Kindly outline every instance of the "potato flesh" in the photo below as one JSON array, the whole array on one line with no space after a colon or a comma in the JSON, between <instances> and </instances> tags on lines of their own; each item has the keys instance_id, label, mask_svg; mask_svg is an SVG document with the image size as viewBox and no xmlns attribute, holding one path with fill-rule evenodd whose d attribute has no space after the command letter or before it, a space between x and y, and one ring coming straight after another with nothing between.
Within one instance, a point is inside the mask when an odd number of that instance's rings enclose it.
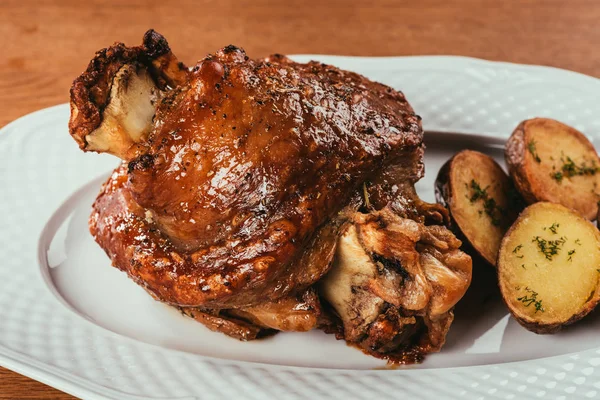
<instances>
[{"instance_id":1,"label":"potato flesh","mask_svg":"<svg viewBox=\"0 0 600 400\"><path fill-rule=\"evenodd\" d=\"M526 167L529 171L533 192L539 194L539 200L549 201L562 204L578 211L590 220L596 217L597 203L600 198L600 174L567 176L562 170L569 156L576 166L600 166L596 152L583 142L579 136L574 135L567 131L569 128L555 121L539 120L534 120L526 123L525 143L528 154L525 158ZM536 162L535 153L541 162Z\"/></svg>"},{"instance_id":2,"label":"potato flesh","mask_svg":"<svg viewBox=\"0 0 600 400\"><path fill-rule=\"evenodd\" d=\"M519 219L518 223L506 239L500 255L503 266L500 271L500 285L504 286L503 294L510 307L518 309L520 313L543 323L555 323L559 321L565 321L582 310L584 304L594 297L598 282L600 263L600 251L597 231L591 224L563 208L542 206L535 208L535 213L527 209ZM536 236L547 241L566 240L558 247L557 254L546 256L540 249Z\"/></svg>"},{"instance_id":3,"label":"potato flesh","mask_svg":"<svg viewBox=\"0 0 600 400\"><path fill-rule=\"evenodd\" d=\"M453 189L451 208L452 215L460 229L475 249L489 262L495 265L500 244L508 225L504 220L508 215L502 213L500 221L495 221L486 213L483 200L471 201L473 191L470 186L474 180L482 189L486 188L489 198L493 198L499 207L505 210L509 208L506 193L506 187L508 183L508 178L498 165L487 156L469 151L458 154L452 164L451 177Z\"/></svg>"}]
</instances>

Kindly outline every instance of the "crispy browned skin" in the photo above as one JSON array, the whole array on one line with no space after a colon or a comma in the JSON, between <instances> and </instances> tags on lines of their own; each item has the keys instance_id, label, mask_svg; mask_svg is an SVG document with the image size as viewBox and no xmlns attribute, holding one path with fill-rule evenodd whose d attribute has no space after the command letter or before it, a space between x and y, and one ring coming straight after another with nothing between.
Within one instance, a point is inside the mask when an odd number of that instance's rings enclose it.
<instances>
[{"instance_id":1,"label":"crispy browned skin","mask_svg":"<svg viewBox=\"0 0 600 400\"><path fill-rule=\"evenodd\" d=\"M422 130L420 121L401 93L356 74L318 63L298 64L278 54L266 60L250 60L240 48L228 46L194 66L187 82L168 92L159 106L143 154L132 160L116 174L96 203L91 225L93 234L118 266L160 300L177 305L223 308L247 306L273 300L311 285L327 271L334 252L339 224L334 221L338 212L351 203L365 181L375 178L385 167L422 153ZM117 51L109 49L100 53L87 71L103 69L96 64L107 61L105 55ZM78 138L78 125L71 123L71 133ZM139 209L138 215L131 217L133 209ZM419 179L422 170L413 173ZM146 54L140 59L153 59Z\"/></svg>"},{"instance_id":2,"label":"crispy browned skin","mask_svg":"<svg viewBox=\"0 0 600 400\"><path fill-rule=\"evenodd\" d=\"M176 60L163 37L149 30L141 47L126 48L121 43L100 52L72 88L70 133L85 151L107 152L124 160L105 184L93 207L89 230L117 267L125 272L158 300L179 307L182 312L212 329L246 341L281 331L306 331L317 327L334 332L371 354L405 362L421 360L423 353L440 350L452 318L452 309L470 282L471 258L455 248L461 243L441 225L449 218L443 207L421 202L413 186L424 174L421 122L401 93L353 73L315 62L301 65L277 54L265 60L250 60L241 49L229 45L189 70ZM368 246L354 246L341 239L350 227L368 223L373 233ZM365 322L352 317L358 309Z\"/></svg>"}]
</instances>

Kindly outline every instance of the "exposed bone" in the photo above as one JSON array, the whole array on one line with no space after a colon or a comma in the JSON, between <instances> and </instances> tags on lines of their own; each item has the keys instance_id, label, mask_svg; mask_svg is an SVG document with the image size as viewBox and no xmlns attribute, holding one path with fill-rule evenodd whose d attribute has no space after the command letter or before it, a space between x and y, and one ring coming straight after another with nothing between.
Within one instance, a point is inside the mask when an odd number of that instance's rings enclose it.
<instances>
[{"instance_id":1,"label":"exposed bone","mask_svg":"<svg viewBox=\"0 0 600 400\"><path fill-rule=\"evenodd\" d=\"M85 149L89 151L106 152L114 155L124 160L134 159L144 148L143 143L147 137L152 127L152 120L156 110L156 105L162 94L146 69L135 65L125 64L115 75L110 92L110 99L102 114L103 118L100 125L85 137L87 143Z\"/></svg>"},{"instance_id":2,"label":"exposed bone","mask_svg":"<svg viewBox=\"0 0 600 400\"><path fill-rule=\"evenodd\" d=\"M381 312L385 301L372 293L368 287L368 283L376 278L377 270L375 265L363 249L359 241L355 225L349 225L339 238L336 256L333 267L319 283L320 293L334 308L344 323L344 336L349 341L358 341L369 324L373 322Z\"/></svg>"},{"instance_id":3,"label":"exposed bone","mask_svg":"<svg viewBox=\"0 0 600 400\"><path fill-rule=\"evenodd\" d=\"M143 45L129 48L119 43L98 52L85 71L74 81L71 91L71 117L69 123L70 133L83 150L110 153L126 161L130 161L143 152L152 126L152 120L160 101L169 90L183 84L187 81L189 71L172 53L166 40L159 34L150 29L144 36Z\"/></svg>"}]
</instances>

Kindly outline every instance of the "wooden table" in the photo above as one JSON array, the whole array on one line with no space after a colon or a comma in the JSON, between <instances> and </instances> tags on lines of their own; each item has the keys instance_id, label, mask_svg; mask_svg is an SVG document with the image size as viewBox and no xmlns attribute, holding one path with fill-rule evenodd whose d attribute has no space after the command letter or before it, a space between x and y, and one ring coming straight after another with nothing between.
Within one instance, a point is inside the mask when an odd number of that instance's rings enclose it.
<instances>
[{"instance_id":1,"label":"wooden table","mask_svg":"<svg viewBox=\"0 0 600 400\"><path fill-rule=\"evenodd\" d=\"M116 41L137 45L146 29L152 27L166 36L178 57L189 64L229 43L244 47L252 58L276 52L287 54L310 53L374 56L443 54L472 56L487 59L556 66L600 77L600 0L466 0L458 1L436 0L402 1L267 1L261 0L209 2L182 0L169 4L166 0L135 1L97 0L43 1L1 0L0 8L0 127L20 116L41 108L68 101L68 92L71 82L85 67L95 51ZM0 399L66 399L72 397L0 367Z\"/></svg>"}]
</instances>

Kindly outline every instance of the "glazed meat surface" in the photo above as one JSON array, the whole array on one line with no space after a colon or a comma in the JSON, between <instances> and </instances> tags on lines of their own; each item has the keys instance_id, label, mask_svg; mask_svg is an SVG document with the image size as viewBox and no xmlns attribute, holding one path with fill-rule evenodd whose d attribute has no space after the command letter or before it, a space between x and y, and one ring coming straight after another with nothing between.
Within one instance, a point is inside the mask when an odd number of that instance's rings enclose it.
<instances>
[{"instance_id":1,"label":"glazed meat surface","mask_svg":"<svg viewBox=\"0 0 600 400\"><path fill-rule=\"evenodd\" d=\"M427 297L419 310L404 311L400 302L390 303L391 296L347 299L357 293L352 280L342 279L331 291L331 277L316 285L335 264L340 277L352 269L338 267L345 250L344 238L352 226L385 208L386 221L400 218L424 229L424 223L442 224L445 210L419 201L413 185L423 174L423 133L420 120L402 93L359 75L317 62L300 64L278 54L264 59L249 59L242 49L229 45L189 69L175 58L163 36L148 30L140 47L128 47L119 43L98 52L84 73L72 84L70 133L84 151L108 152L124 160L107 181L93 207L89 229L117 268L123 270L157 300L179 307L183 313L214 329L246 341L282 330L305 331L320 326L337 326L355 343L375 341L377 326L358 327L344 313L344 304L376 302L369 317L372 322L396 303L395 325L382 337L389 345L360 345L368 351L384 353L416 347L430 317L428 306L442 301L444 327L436 331L441 338L423 352L439 349L451 320L451 310L470 282L470 259L458 257L461 268L437 260L451 271L461 271L445 290L433 290L431 285L408 285L414 277L425 280L423 273L402 275L390 283L389 291ZM435 226L444 232L436 243L443 248L455 251L460 242L442 226ZM412 242L411 260L426 248ZM380 248L391 247L385 242L398 236L380 235ZM387 257L370 250L364 254L380 261ZM411 329L402 328L415 315L420 319ZM388 253L393 263L398 254ZM442 297L448 290L456 295Z\"/></svg>"},{"instance_id":2,"label":"glazed meat surface","mask_svg":"<svg viewBox=\"0 0 600 400\"><path fill-rule=\"evenodd\" d=\"M401 93L356 74L318 63L298 64L282 56L273 56L265 60L251 60L238 48L229 46L203 60L188 73L188 80L162 97L147 139L139 144L134 158L126 157L128 172L124 185L134 202L143 208L152 224L169 241L159 248L147 248L143 242L136 243L138 235L111 241L113 247L129 241L135 252L124 256L118 266L144 281L146 288L162 300L177 305L222 307L243 306L278 298L293 290L311 285L326 272L328 263L305 263L303 257L307 247L313 248L320 236L333 247L336 235L329 232L336 229L327 224L352 198L361 185L388 165L420 149L422 142L421 122ZM110 63L102 65L92 62L88 71L110 68ZM146 61L138 55L137 62Z\"/></svg>"}]
</instances>

